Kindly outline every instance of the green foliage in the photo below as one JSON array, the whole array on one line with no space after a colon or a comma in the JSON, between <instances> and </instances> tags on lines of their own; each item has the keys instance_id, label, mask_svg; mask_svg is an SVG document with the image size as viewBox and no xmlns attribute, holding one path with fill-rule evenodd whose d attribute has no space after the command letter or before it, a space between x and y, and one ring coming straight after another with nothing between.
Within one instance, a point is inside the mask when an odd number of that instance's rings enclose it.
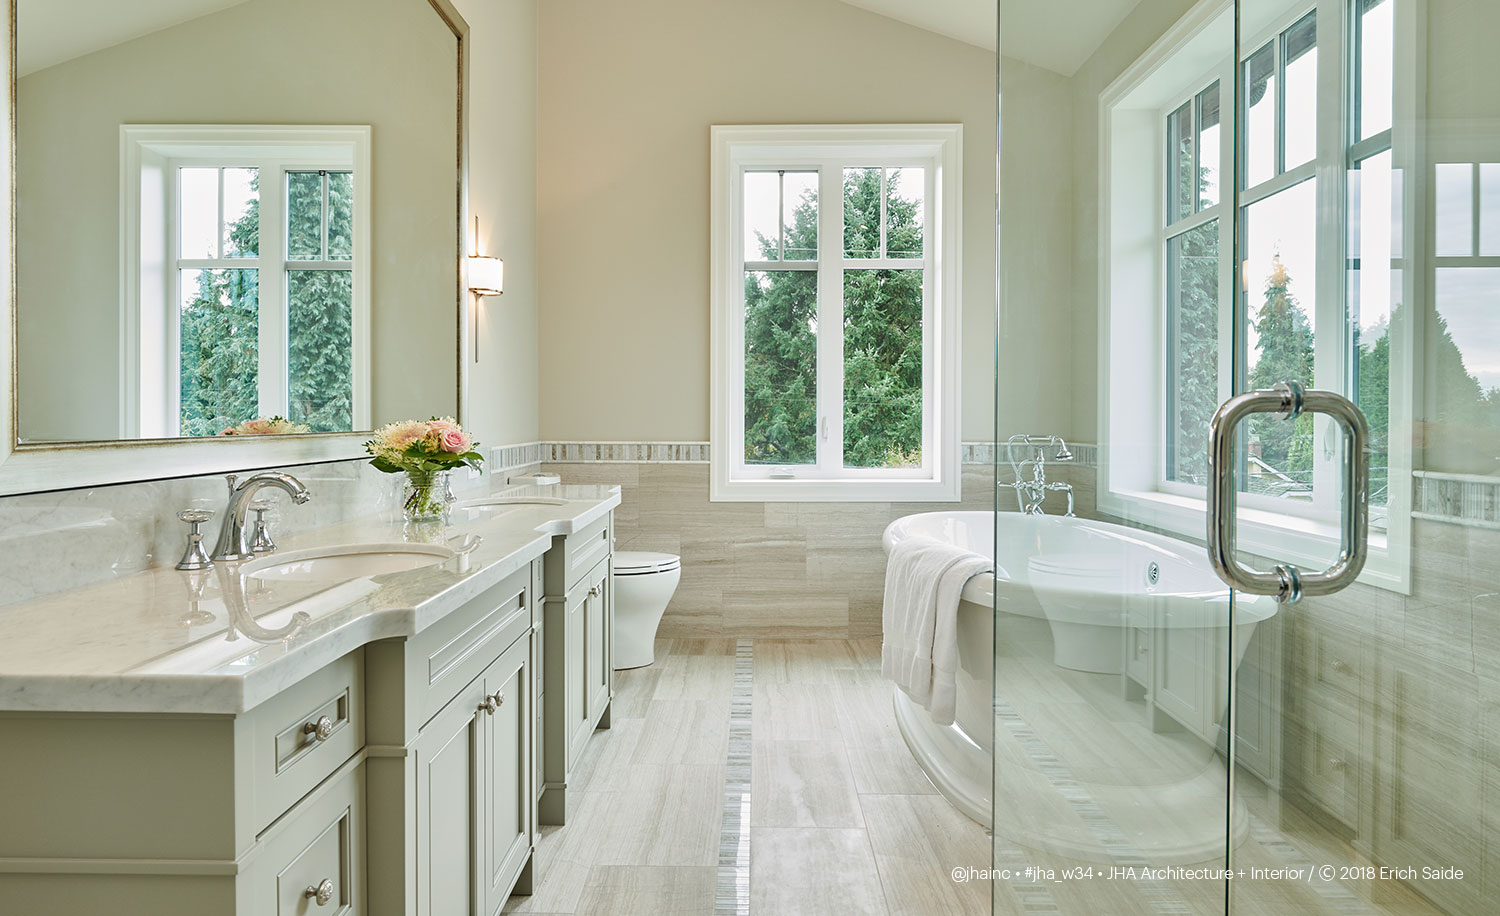
<instances>
[{"instance_id":1,"label":"green foliage","mask_svg":"<svg viewBox=\"0 0 1500 916\"><path fill-rule=\"evenodd\" d=\"M294 271L288 273L288 418L307 425L315 432L353 430L352 403L352 310L353 298L352 271ZM322 178L318 172L292 173L288 219L289 249L294 257L316 259L321 256ZM348 258L352 256L353 210L351 173L329 173L328 256Z\"/></svg>"},{"instance_id":2,"label":"green foliage","mask_svg":"<svg viewBox=\"0 0 1500 916\"><path fill-rule=\"evenodd\" d=\"M1202 485L1207 479L1207 430L1218 405L1219 347L1219 228L1216 220L1174 239L1171 263L1174 272L1172 289L1176 299L1168 314L1169 347L1167 372L1171 388L1170 438L1167 471L1169 479Z\"/></svg>"},{"instance_id":3,"label":"green foliage","mask_svg":"<svg viewBox=\"0 0 1500 916\"><path fill-rule=\"evenodd\" d=\"M183 307L180 326L181 435L187 436L216 436L228 427L257 416L258 332L258 271L226 269L198 271L195 299Z\"/></svg>"},{"instance_id":4,"label":"green foliage","mask_svg":"<svg viewBox=\"0 0 1500 916\"><path fill-rule=\"evenodd\" d=\"M810 464L816 462L816 369L817 273L813 271L747 272L745 280L745 462L752 464ZM815 206L805 201L797 210L800 226L802 212Z\"/></svg>"},{"instance_id":5,"label":"green foliage","mask_svg":"<svg viewBox=\"0 0 1500 916\"><path fill-rule=\"evenodd\" d=\"M1390 428L1390 354L1391 326L1385 325L1371 330L1378 332L1373 341L1367 341L1365 332L1356 327L1354 339L1357 364L1357 389L1355 400L1365 415L1370 428L1370 502L1380 506L1386 503L1389 482ZM1399 307L1392 313L1397 321L1403 320Z\"/></svg>"},{"instance_id":6,"label":"green foliage","mask_svg":"<svg viewBox=\"0 0 1500 916\"><path fill-rule=\"evenodd\" d=\"M922 438L922 270L849 270L844 274L844 450L846 467L884 467L920 465ZM817 271L748 271L745 281L745 461L754 464L810 464L816 462ZM878 252L880 231L880 169L851 170L844 179L845 249ZM920 253L923 230L916 202L893 198L887 202L887 250ZM784 247L816 249L817 200L809 193L797 203ZM764 257L774 259L776 240L759 239Z\"/></svg>"}]
</instances>

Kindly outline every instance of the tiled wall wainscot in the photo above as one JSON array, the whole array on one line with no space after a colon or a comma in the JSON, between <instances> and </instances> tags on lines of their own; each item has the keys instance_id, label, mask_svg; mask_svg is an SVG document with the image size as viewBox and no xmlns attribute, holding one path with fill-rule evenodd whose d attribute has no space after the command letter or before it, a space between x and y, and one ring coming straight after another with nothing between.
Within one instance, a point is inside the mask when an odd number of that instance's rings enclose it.
<instances>
[{"instance_id":1,"label":"tiled wall wainscot","mask_svg":"<svg viewBox=\"0 0 1500 916\"><path fill-rule=\"evenodd\" d=\"M682 580L659 629L660 637L741 636L846 638L879 635L885 567L881 533L893 519L916 512L993 508L993 471L987 466L968 466L963 470L963 500L959 503L793 503L711 502L708 497L708 464L656 463L550 462L542 466L568 483L614 483L622 486L622 504L616 511L617 550L664 551L682 556Z\"/></svg>"},{"instance_id":2,"label":"tiled wall wainscot","mask_svg":"<svg viewBox=\"0 0 1500 916\"><path fill-rule=\"evenodd\" d=\"M225 476L216 474L0 498L0 606L62 591L151 568L177 563L186 542L187 528L175 515L184 508L212 509L216 515L202 527L210 547L219 529L228 497ZM306 504L294 507L280 490L266 489L260 495L272 504L266 514L273 536L325 526L358 517L398 513L401 477L375 471L364 459L280 468L301 480L314 497ZM461 470L452 476L456 492L488 486L490 474L473 479ZM241 472L241 479L256 472Z\"/></svg>"},{"instance_id":3,"label":"tiled wall wainscot","mask_svg":"<svg viewBox=\"0 0 1500 916\"><path fill-rule=\"evenodd\" d=\"M682 556L682 581L664 616L658 635L675 638L717 636L855 638L880 635L886 556L880 540L885 527L897 517L932 511L995 509L994 447L988 443L965 443L961 501L950 503L846 503L710 502L707 443L610 443L544 442L542 471L558 474L565 483L621 485L623 503L616 511L617 550L665 551ZM1094 514L1093 447L1073 447L1079 462L1047 464L1048 478L1073 484L1078 515ZM1058 515L1065 511L1065 496L1051 494L1046 509ZM1016 509L1012 490L1000 492L1000 509ZM1010 481L1009 465L1001 466L1001 481Z\"/></svg>"}]
</instances>

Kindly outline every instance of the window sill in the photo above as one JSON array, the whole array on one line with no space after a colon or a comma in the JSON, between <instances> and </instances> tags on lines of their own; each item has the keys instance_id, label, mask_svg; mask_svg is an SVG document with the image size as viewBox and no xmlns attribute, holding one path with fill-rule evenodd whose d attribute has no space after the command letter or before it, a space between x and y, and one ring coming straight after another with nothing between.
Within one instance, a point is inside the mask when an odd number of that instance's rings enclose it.
<instances>
[{"instance_id":1,"label":"window sill","mask_svg":"<svg viewBox=\"0 0 1500 916\"><path fill-rule=\"evenodd\" d=\"M1338 523L1242 506L1238 509L1238 547L1243 552L1295 565L1305 570L1319 570L1330 565L1340 546L1341 533ZM1134 524L1145 525L1183 537L1196 545L1206 541L1207 511L1204 499L1153 491L1132 491L1111 490L1101 491L1099 510ZM1371 530L1368 544L1368 560L1358 582L1404 594L1410 593L1409 569L1405 569L1393 558L1386 532Z\"/></svg>"},{"instance_id":2,"label":"window sill","mask_svg":"<svg viewBox=\"0 0 1500 916\"><path fill-rule=\"evenodd\" d=\"M959 478L955 476L952 480L872 479L731 479L718 468L712 468L710 478L710 502L957 502L961 498Z\"/></svg>"}]
</instances>

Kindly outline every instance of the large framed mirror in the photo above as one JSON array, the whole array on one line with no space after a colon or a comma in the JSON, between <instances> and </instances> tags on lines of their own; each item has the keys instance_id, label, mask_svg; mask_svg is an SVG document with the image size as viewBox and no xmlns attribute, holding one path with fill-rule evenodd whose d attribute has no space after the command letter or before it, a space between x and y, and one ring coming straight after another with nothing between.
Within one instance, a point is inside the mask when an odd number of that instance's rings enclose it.
<instances>
[{"instance_id":1,"label":"large framed mirror","mask_svg":"<svg viewBox=\"0 0 1500 916\"><path fill-rule=\"evenodd\" d=\"M399 418L462 414L468 296L461 283L465 239L465 23L446 0L9 0L11 179L6 417L0 494L358 457L368 430Z\"/></svg>"}]
</instances>

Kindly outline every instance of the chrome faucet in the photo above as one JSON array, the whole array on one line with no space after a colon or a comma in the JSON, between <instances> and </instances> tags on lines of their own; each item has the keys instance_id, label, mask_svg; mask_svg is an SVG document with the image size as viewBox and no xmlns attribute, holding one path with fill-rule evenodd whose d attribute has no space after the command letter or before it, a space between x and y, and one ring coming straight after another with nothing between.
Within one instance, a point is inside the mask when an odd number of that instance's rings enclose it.
<instances>
[{"instance_id":1,"label":"chrome faucet","mask_svg":"<svg viewBox=\"0 0 1500 916\"><path fill-rule=\"evenodd\" d=\"M1044 515L1043 502L1048 492L1065 492L1067 497L1067 517L1074 517L1074 493L1071 484L1059 482L1047 482L1045 474L1045 464L1047 460L1047 450L1055 446L1052 459L1058 461L1068 461L1073 457L1064 440L1056 435L1041 436L1020 434L1010 437L1006 446L1008 460L1016 477L1013 483L998 483L999 487L1009 487L1015 490L1020 511L1029 515ZM1017 459L1017 446L1028 456ZM1031 478L1026 480L1026 471L1029 465Z\"/></svg>"},{"instance_id":2,"label":"chrome faucet","mask_svg":"<svg viewBox=\"0 0 1500 916\"><path fill-rule=\"evenodd\" d=\"M238 484L236 475L227 475L229 494L228 503L216 547L212 559L232 562L251 559L254 555L247 519L253 497L261 489L268 486L278 487L288 493L296 505L305 504L312 496L302 483L290 475L280 472L264 472L253 476Z\"/></svg>"}]
</instances>

